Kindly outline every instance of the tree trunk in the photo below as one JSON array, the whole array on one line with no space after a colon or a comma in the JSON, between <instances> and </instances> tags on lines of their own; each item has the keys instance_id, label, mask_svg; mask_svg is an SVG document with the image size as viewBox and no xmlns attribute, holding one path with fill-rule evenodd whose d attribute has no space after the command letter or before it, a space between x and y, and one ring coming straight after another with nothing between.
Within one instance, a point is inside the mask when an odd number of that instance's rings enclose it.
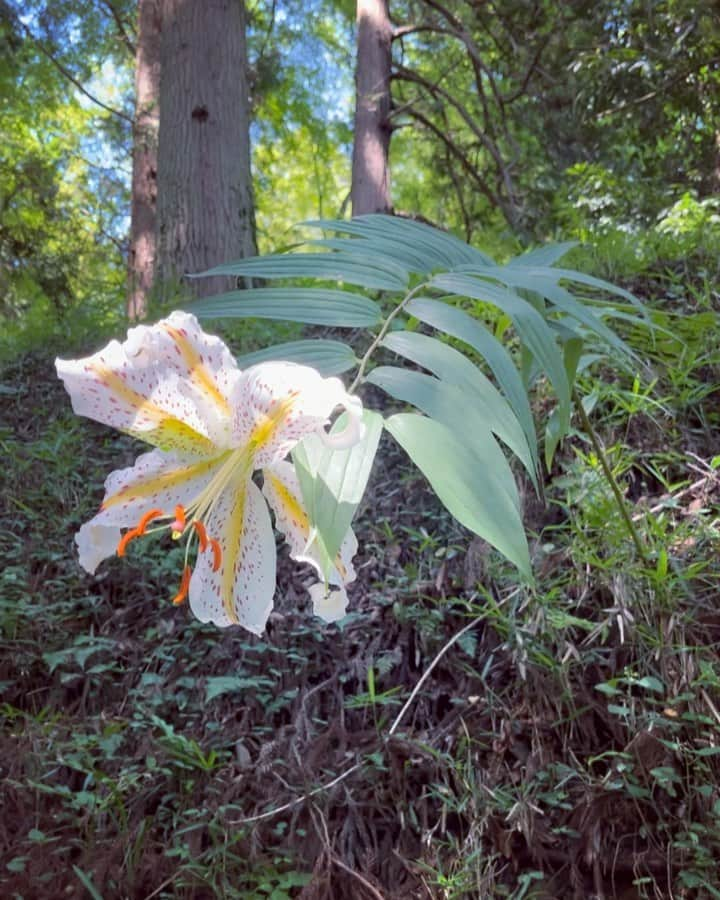
<instances>
[{"instance_id":1,"label":"tree trunk","mask_svg":"<svg viewBox=\"0 0 720 900\"><path fill-rule=\"evenodd\" d=\"M254 215L250 164L249 113L244 3L239 0L163 0L163 28L158 179L158 279L165 296L171 296L182 276L255 254ZM197 297L233 288L233 281L224 277L193 281L190 288Z\"/></svg>"},{"instance_id":2,"label":"tree trunk","mask_svg":"<svg viewBox=\"0 0 720 900\"><path fill-rule=\"evenodd\" d=\"M391 131L389 126L392 28L389 17L388 0L357 0L357 55L355 128L352 173L352 215L391 211L389 168L389 150Z\"/></svg>"},{"instance_id":3,"label":"tree trunk","mask_svg":"<svg viewBox=\"0 0 720 900\"><path fill-rule=\"evenodd\" d=\"M129 246L127 312L130 319L142 318L147 314L148 296L153 284L156 249L156 222L157 170L160 76L161 16L160 0L139 0L135 82L136 95L133 142L130 247Z\"/></svg>"}]
</instances>

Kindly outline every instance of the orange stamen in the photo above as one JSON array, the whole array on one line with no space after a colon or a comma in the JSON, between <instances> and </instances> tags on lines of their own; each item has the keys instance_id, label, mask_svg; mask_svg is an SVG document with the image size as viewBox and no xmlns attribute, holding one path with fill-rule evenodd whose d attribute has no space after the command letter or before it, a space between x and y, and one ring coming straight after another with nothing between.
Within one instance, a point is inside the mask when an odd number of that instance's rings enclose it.
<instances>
[{"instance_id":1,"label":"orange stamen","mask_svg":"<svg viewBox=\"0 0 720 900\"><path fill-rule=\"evenodd\" d=\"M222 551L219 543L216 539L212 538L209 541L213 554L213 571L218 571L221 565L222 559Z\"/></svg>"},{"instance_id":2,"label":"orange stamen","mask_svg":"<svg viewBox=\"0 0 720 900\"><path fill-rule=\"evenodd\" d=\"M163 515L163 511L159 509L152 509L143 515L138 524L136 530L139 535L144 535L146 531L148 524L155 519Z\"/></svg>"},{"instance_id":3,"label":"orange stamen","mask_svg":"<svg viewBox=\"0 0 720 900\"><path fill-rule=\"evenodd\" d=\"M187 597L191 578L191 570L190 566L185 566L182 577L179 590L177 594L172 601L173 605L179 605L183 603Z\"/></svg>"},{"instance_id":4,"label":"orange stamen","mask_svg":"<svg viewBox=\"0 0 720 900\"><path fill-rule=\"evenodd\" d=\"M202 522L195 520L192 524L198 534L199 540L199 548L201 552L206 551L208 544L208 538L206 530Z\"/></svg>"},{"instance_id":5,"label":"orange stamen","mask_svg":"<svg viewBox=\"0 0 720 900\"><path fill-rule=\"evenodd\" d=\"M118 557L124 557L127 546L132 540L140 536L141 533L137 527L126 532L122 537L117 546L117 553Z\"/></svg>"},{"instance_id":6,"label":"orange stamen","mask_svg":"<svg viewBox=\"0 0 720 900\"><path fill-rule=\"evenodd\" d=\"M175 520L170 525L173 539L179 539L186 527L186 516L184 508L181 504L175 507Z\"/></svg>"}]
</instances>

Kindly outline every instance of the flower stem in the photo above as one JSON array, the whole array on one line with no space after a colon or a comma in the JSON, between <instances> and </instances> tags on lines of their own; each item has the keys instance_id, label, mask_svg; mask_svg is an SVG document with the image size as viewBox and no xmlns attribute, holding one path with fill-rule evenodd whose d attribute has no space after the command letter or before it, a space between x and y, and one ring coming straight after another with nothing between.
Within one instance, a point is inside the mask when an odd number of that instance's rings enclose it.
<instances>
[{"instance_id":1,"label":"flower stem","mask_svg":"<svg viewBox=\"0 0 720 900\"><path fill-rule=\"evenodd\" d=\"M598 436L586 413L581 399L575 390L573 390L573 400L580 417L583 427L591 442L607 481L611 488L619 511L640 558L646 563L648 562L647 554L642 542L638 531L633 522L626 505L625 500L610 467L606 454L600 443Z\"/></svg>"},{"instance_id":2,"label":"flower stem","mask_svg":"<svg viewBox=\"0 0 720 900\"><path fill-rule=\"evenodd\" d=\"M405 307L410 300L416 295L418 291L427 286L427 282L422 282L410 291L405 297L388 316L378 334L372 342L363 356L360 362L357 374L348 391L351 395L357 388L362 380L368 363L372 355L386 335L393 320Z\"/></svg>"}]
</instances>

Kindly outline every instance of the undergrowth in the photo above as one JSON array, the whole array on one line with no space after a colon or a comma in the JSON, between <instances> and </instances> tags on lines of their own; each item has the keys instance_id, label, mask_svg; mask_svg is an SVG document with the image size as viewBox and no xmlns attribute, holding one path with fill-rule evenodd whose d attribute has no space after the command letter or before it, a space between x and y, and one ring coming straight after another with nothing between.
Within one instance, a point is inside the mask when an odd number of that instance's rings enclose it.
<instances>
[{"instance_id":1,"label":"undergrowth","mask_svg":"<svg viewBox=\"0 0 720 900\"><path fill-rule=\"evenodd\" d=\"M77 566L71 537L99 502L105 474L133 461L138 446L72 414L47 352L24 353L2 372L0 553L1 731L0 882L6 897L255 898L609 898L720 897L720 616L717 606L720 485L717 452L720 357L715 297L700 284L676 296L686 315L668 305L666 282L654 318L668 330L637 348L651 368L634 381L607 373L583 378L584 399L642 539L642 559L629 540L592 447L579 427L565 444L547 481L545 506L528 489L525 500L537 578L536 590L517 589L510 568L479 539L472 540L453 523L390 443L382 455L357 526L362 550L348 618L328 627L309 615L304 572L283 565L275 611L263 638L201 625L169 603L182 564L176 549L133 546L123 566L112 560L92 579Z\"/></svg>"}]
</instances>

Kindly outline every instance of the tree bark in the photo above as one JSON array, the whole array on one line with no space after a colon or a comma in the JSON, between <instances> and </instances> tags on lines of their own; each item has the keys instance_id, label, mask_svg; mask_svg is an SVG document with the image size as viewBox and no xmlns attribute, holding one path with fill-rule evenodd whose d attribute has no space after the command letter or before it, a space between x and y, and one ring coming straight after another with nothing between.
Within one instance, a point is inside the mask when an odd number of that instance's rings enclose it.
<instances>
[{"instance_id":1,"label":"tree bark","mask_svg":"<svg viewBox=\"0 0 720 900\"><path fill-rule=\"evenodd\" d=\"M357 55L355 128L352 173L352 215L391 211L389 164L389 151L391 132L389 117L391 102L390 90L392 29L389 17L388 0L357 0Z\"/></svg>"},{"instance_id":2,"label":"tree bark","mask_svg":"<svg viewBox=\"0 0 720 900\"><path fill-rule=\"evenodd\" d=\"M135 79L136 99L133 138L130 244L128 262L128 279L127 312L130 319L143 318L147 313L149 294L153 285L156 250L157 161L160 88L161 15L160 0L139 0Z\"/></svg>"},{"instance_id":3,"label":"tree bark","mask_svg":"<svg viewBox=\"0 0 720 900\"><path fill-rule=\"evenodd\" d=\"M245 8L243 0L163 0L163 26L158 175L158 278L164 295L171 295L182 276L255 254L254 213L250 163L249 106L245 28ZM232 288L233 282L225 277L193 281L190 288L198 297Z\"/></svg>"}]
</instances>

